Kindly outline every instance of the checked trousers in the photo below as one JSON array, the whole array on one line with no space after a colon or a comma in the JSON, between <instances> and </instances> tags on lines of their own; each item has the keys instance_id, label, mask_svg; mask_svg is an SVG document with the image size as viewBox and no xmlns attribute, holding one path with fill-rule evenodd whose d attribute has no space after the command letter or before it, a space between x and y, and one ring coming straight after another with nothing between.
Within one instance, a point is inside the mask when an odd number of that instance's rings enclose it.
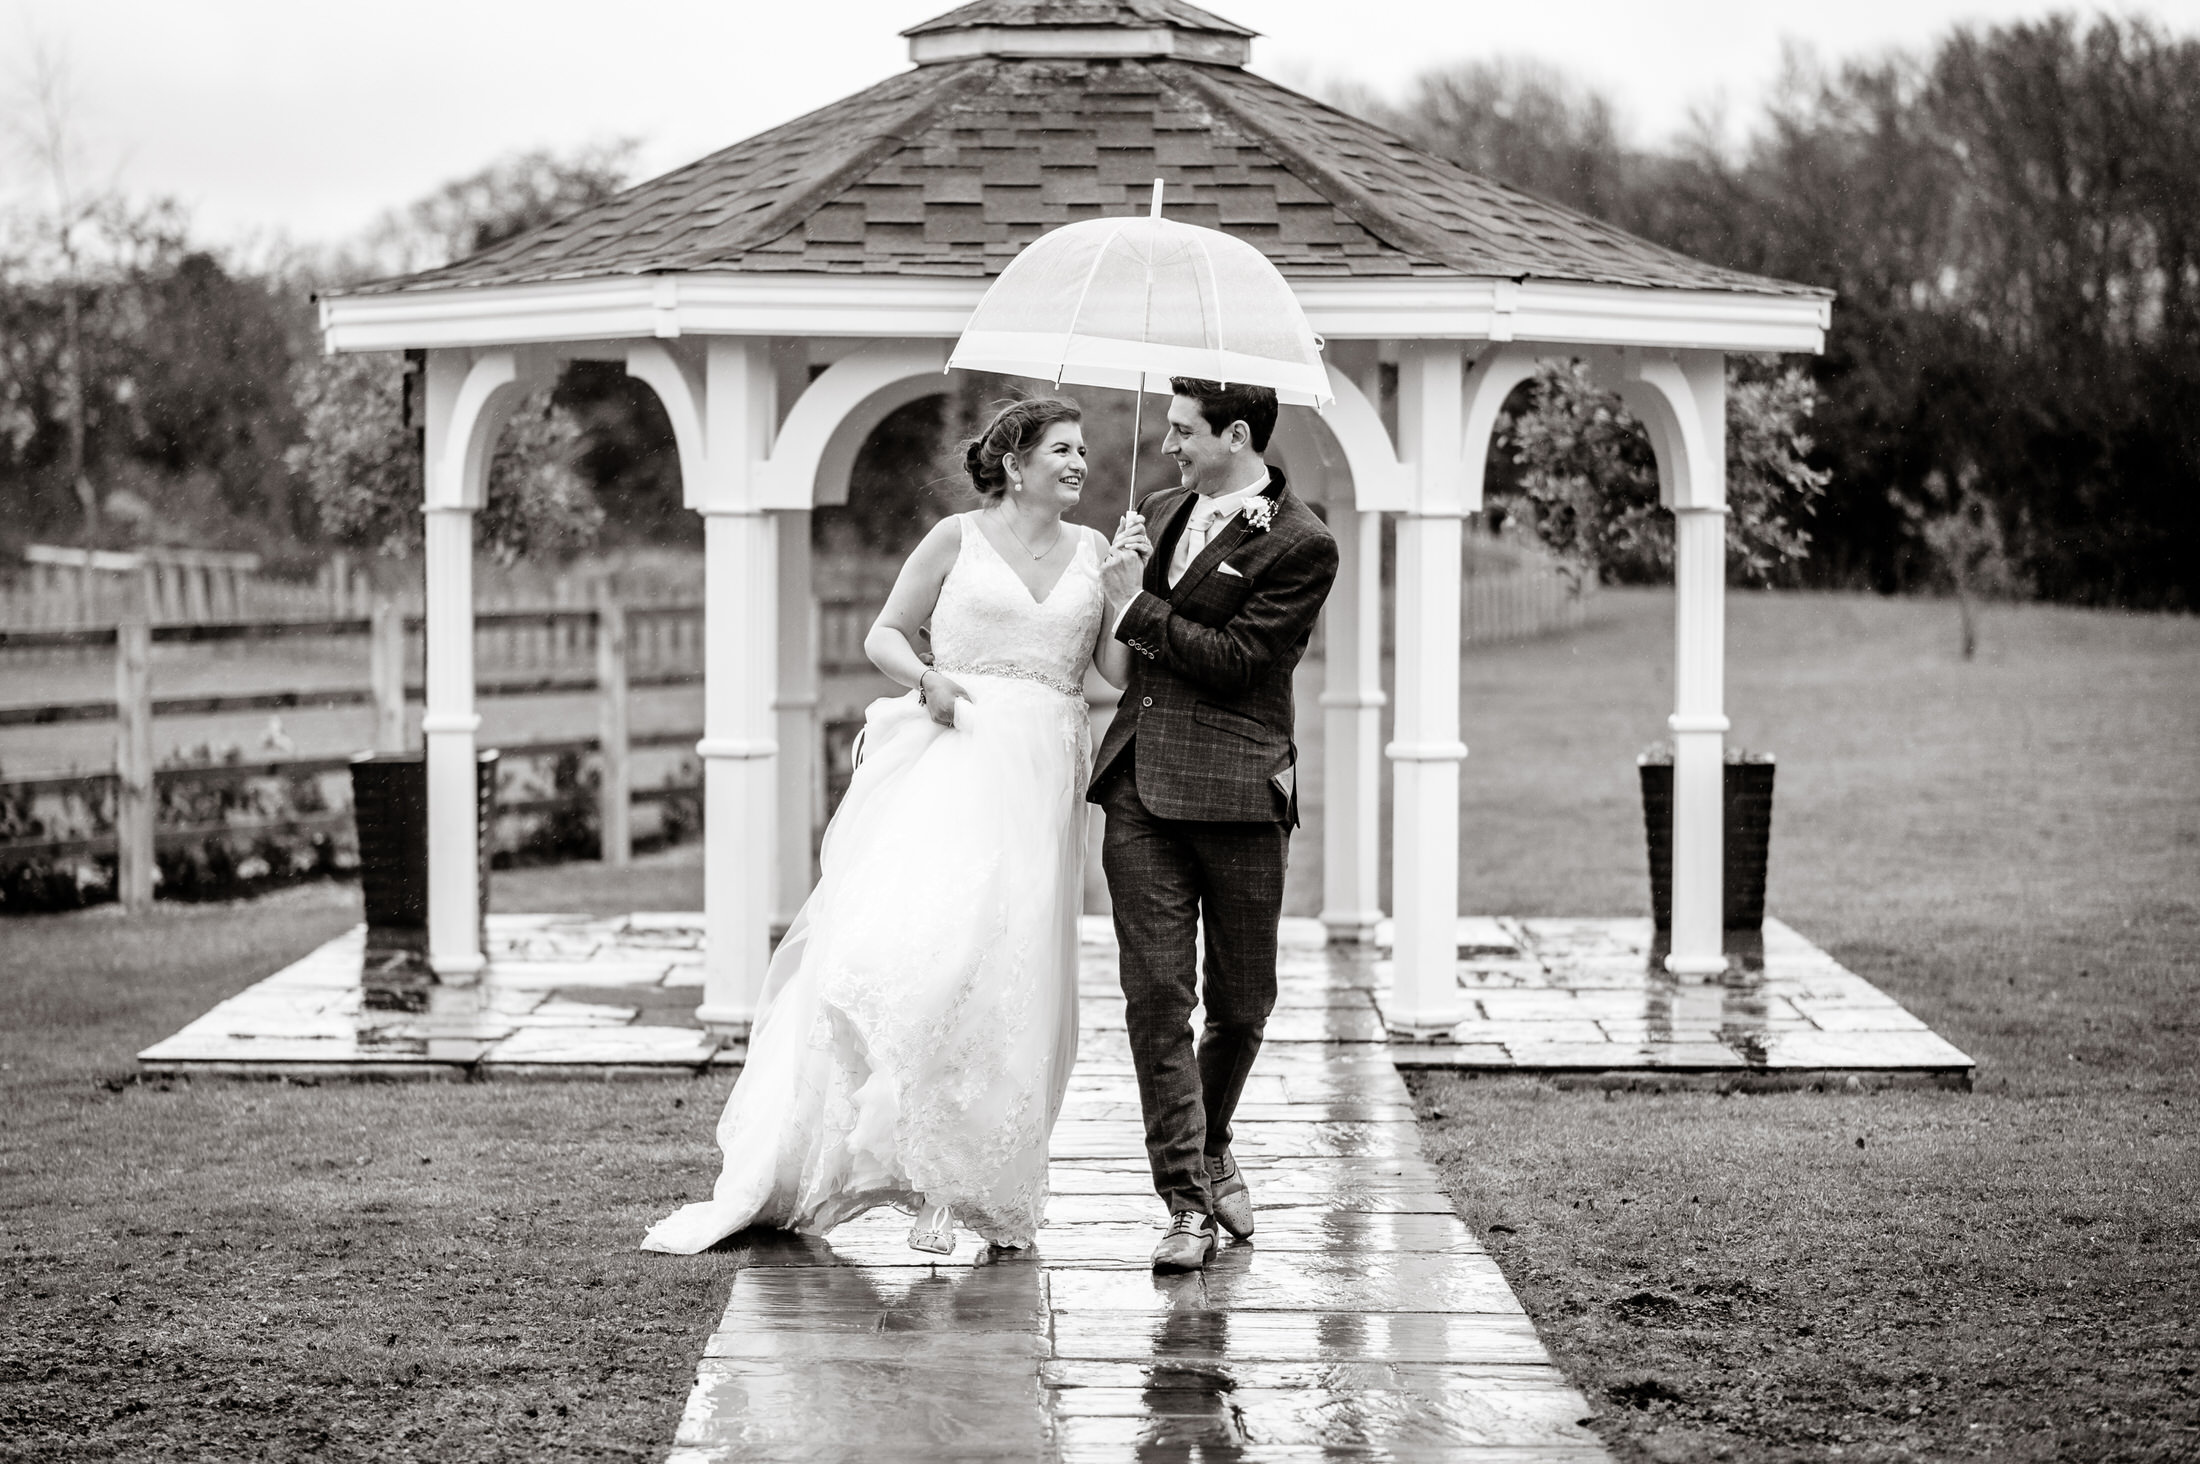
<instances>
[{"instance_id":1,"label":"checked trousers","mask_svg":"<svg viewBox=\"0 0 2200 1464\"><path fill-rule=\"evenodd\" d=\"M1282 822L1215 822L1159 818L1140 801L1131 771L1135 743L1110 770L1096 797L1106 816L1102 852L1120 950L1120 977L1155 1189L1170 1211L1212 1212L1205 1157L1222 1153L1232 1141L1230 1124L1277 996L1276 961L1289 832ZM1205 1017L1195 1045L1190 1016L1204 997ZM1194 940L1204 928L1205 969L1202 983Z\"/></svg>"}]
</instances>

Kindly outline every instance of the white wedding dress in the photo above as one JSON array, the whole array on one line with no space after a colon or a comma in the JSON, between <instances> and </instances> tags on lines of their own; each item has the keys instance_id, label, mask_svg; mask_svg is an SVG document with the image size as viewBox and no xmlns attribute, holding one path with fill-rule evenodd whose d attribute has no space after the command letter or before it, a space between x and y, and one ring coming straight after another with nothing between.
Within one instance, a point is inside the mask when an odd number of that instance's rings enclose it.
<instances>
[{"instance_id":1,"label":"white wedding dress","mask_svg":"<svg viewBox=\"0 0 2200 1464\"><path fill-rule=\"evenodd\" d=\"M1043 602L1035 599L969 514L961 516L959 553L941 588L931 625L935 662L969 691L950 730L936 725L912 692L868 707L858 768L823 841L821 880L775 952L744 1067L716 1129L725 1164L710 1201L687 1205L649 1230L643 1249L694 1254L749 1225L822 1233L878 1205L951 1204L957 1223L1000 1245L1032 1244L1047 1200L1048 1140L1075 1056L1077 947L1091 745L1082 685L1102 619L1101 536L1082 528L1072 562Z\"/></svg>"}]
</instances>

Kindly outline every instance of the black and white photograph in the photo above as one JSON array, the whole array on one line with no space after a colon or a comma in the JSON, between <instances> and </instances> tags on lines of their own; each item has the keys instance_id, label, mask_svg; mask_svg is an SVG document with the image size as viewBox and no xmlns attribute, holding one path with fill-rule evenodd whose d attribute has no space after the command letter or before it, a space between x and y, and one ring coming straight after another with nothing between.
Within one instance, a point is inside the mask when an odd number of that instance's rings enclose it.
<instances>
[{"instance_id":1,"label":"black and white photograph","mask_svg":"<svg viewBox=\"0 0 2200 1464\"><path fill-rule=\"evenodd\" d=\"M0 1460L680 1464L1773 1464L2200 1460L2200 0L1565 1L1506 9L1424 0L728 0L0 1Z\"/></svg>"}]
</instances>

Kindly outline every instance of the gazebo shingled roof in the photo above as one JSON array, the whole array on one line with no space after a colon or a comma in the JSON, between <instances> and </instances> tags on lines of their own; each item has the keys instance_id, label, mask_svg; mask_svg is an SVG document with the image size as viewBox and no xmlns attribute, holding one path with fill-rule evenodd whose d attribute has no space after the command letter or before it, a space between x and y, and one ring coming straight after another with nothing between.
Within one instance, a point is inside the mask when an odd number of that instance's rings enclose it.
<instances>
[{"instance_id":1,"label":"gazebo shingled roof","mask_svg":"<svg viewBox=\"0 0 2200 1464\"><path fill-rule=\"evenodd\" d=\"M430 964L445 980L469 980L482 969L471 549L496 439L511 410L569 359L618 360L662 402L678 453L683 501L705 518L704 834L707 939L701 1023L743 1031L762 993L774 920L789 920L809 890L822 783L810 510L843 499L859 446L889 411L942 390L949 349L994 276L1050 227L1143 208L1152 179L1166 180L1171 215L1252 241L1286 274L1327 347L1331 408L1288 408L1268 449L1299 491L1325 503L1341 566L1324 618L1323 920L1340 939L1368 939L1391 909L1396 935L1387 1019L1400 1031L1449 1034L1466 1013L1457 979L1462 521L1480 510L1492 435L1508 395L1552 358L1582 361L1644 423L1675 524L1673 972L1706 977L1721 971L1726 355L1823 348L1828 292L1717 268L1449 165L1393 135L1246 71L1253 33L1178 0L978 0L908 31L913 70L451 266L324 297L321 321L329 350L419 352L425 535ZM1384 760L1390 762L1391 891L1379 855ZM1381 630L1393 613L1394 673L1386 692Z\"/></svg>"},{"instance_id":2,"label":"gazebo shingled roof","mask_svg":"<svg viewBox=\"0 0 2200 1464\"><path fill-rule=\"evenodd\" d=\"M1257 245L1291 278L1453 276L1805 296L1826 292L1709 265L1422 153L1399 136L1235 66L1153 55L1106 58L986 54L924 65L452 265L363 287L361 294L702 271L990 277L1041 233L1066 222L1135 209L1155 176L1168 179L1171 217L1228 231ZM1176 0L981 0L908 31L913 39L983 28L1173 26L1239 39L1253 34Z\"/></svg>"}]
</instances>

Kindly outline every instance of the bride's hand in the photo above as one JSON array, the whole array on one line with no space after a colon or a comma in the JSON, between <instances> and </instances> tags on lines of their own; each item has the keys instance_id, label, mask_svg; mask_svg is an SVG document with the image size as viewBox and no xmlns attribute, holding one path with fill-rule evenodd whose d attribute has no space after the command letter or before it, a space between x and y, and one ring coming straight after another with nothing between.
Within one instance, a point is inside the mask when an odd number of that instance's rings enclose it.
<instances>
[{"instance_id":1,"label":"bride's hand","mask_svg":"<svg viewBox=\"0 0 2200 1464\"><path fill-rule=\"evenodd\" d=\"M927 712L934 722L944 727L953 727L955 720L955 705L958 700L975 700L959 683L937 670L928 668L920 679L918 689L922 695Z\"/></svg>"},{"instance_id":2,"label":"bride's hand","mask_svg":"<svg viewBox=\"0 0 2200 1464\"><path fill-rule=\"evenodd\" d=\"M1153 549L1143 517L1134 510L1124 515L1111 546L1114 551L1131 553L1142 563L1152 555Z\"/></svg>"},{"instance_id":3,"label":"bride's hand","mask_svg":"<svg viewBox=\"0 0 2200 1464\"><path fill-rule=\"evenodd\" d=\"M1109 553L1101 565L1101 583L1103 594L1112 611L1118 611L1138 594L1144 572L1142 561L1134 551L1114 550Z\"/></svg>"}]
</instances>

